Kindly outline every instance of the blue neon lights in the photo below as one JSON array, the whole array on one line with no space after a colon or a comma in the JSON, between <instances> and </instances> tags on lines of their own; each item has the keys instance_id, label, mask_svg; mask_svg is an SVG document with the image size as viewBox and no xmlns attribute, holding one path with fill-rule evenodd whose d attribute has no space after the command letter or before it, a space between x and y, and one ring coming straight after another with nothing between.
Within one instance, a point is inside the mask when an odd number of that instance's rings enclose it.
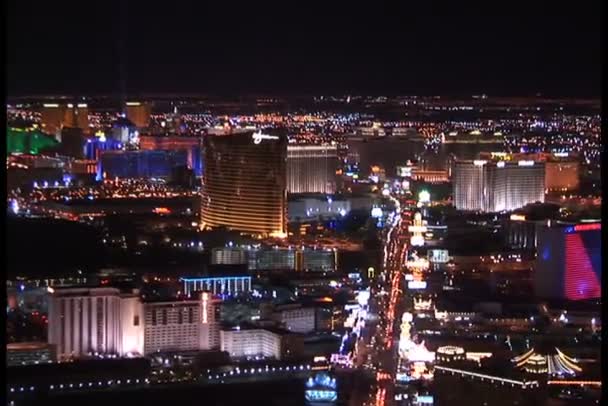
<instances>
[{"instance_id":1,"label":"blue neon lights","mask_svg":"<svg viewBox=\"0 0 608 406\"><path fill-rule=\"evenodd\" d=\"M306 383L305 399L309 402L335 402L337 399L337 383L335 378L333 378L325 372L318 372L315 376L308 379Z\"/></svg>"}]
</instances>

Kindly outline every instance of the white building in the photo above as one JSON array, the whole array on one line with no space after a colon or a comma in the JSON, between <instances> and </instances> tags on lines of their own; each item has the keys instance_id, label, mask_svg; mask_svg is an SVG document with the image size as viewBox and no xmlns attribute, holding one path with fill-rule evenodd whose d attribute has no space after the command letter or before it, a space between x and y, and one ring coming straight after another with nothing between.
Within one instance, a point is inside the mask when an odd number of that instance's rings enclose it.
<instances>
[{"instance_id":1,"label":"white building","mask_svg":"<svg viewBox=\"0 0 608 406\"><path fill-rule=\"evenodd\" d=\"M144 345L143 308L136 290L128 294L121 293L119 289L113 288L49 288L48 344L56 345L58 359L63 359L82 356L92 353L125 355L130 354L143 354Z\"/></svg>"},{"instance_id":2,"label":"white building","mask_svg":"<svg viewBox=\"0 0 608 406\"><path fill-rule=\"evenodd\" d=\"M473 161L456 161L453 178L454 196L454 202L456 209L461 210L492 212L509 211L517 209L531 203L544 202L545 196L545 166L544 162L524 161L496 161L477 160Z\"/></svg>"},{"instance_id":3,"label":"white building","mask_svg":"<svg viewBox=\"0 0 608 406\"><path fill-rule=\"evenodd\" d=\"M145 355L156 352L192 351L219 348L219 310L218 301L208 292L202 292L199 300L152 302L144 303L145 323L145 340L144 351Z\"/></svg>"},{"instance_id":4,"label":"white building","mask_svg":"<svg viewBox=\"0 0 608 406\"><path fill-rule=\"evenodd\" d=\"M268 358L272 358L280 360L301 354L303 343L301 337L284 330L271 327L263 327L253 326L251 327L237 327L230 329L223 329L220 331L221 351L227 351L231 358L239 358L260 356Z\"/></svg>"},{"instance_id":5,"label":"white building","mask_svg":"<svg viewBox=\"0 0 608 406\"><path fill-rule=\"evenodd\" d=\"M333 194L336 190L336 173L338 162L336 146L326 145L288 145L287 152L287 189L288 193L314 193Z\"/></svg>"}]
</instances>

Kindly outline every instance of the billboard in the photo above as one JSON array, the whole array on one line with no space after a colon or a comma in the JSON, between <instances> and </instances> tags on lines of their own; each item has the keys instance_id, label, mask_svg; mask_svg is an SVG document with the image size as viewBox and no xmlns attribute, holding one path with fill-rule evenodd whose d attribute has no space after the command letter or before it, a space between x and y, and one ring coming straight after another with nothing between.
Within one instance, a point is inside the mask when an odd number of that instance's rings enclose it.
<instances>
[{"instance_id":1,"label":"billboard","mask_svg":"<svg viewBox=\"0 0 608 406\"><path fill-rule=\"evenodd\" d=\"M412 167L410 166L397 166L396 168L397 176L402 177L411 177L412 175Z\"/></svg>"},{"instance_id":2,"label":"billboard","mask_svg":"<svg viewBox=\"0 0 608 406\"><path fill-rule=\"evenodd\" d=\"M417 281L413 280L415 281L408 281L408 289L415 290L426 289L427 287L427 282L425 281Z\"/></svg>"},{"instance_id":3,"label":"billboard","mask_svg":"<svg viewBox=\"0 0 608 406\"><path fill-rule=\"evenodd\" d=\"M428 252L428 258L429 262L436 263L447 263L449 260L449 254L448 250L440 249L430 249Z\"/></svg>"}]
</instances>

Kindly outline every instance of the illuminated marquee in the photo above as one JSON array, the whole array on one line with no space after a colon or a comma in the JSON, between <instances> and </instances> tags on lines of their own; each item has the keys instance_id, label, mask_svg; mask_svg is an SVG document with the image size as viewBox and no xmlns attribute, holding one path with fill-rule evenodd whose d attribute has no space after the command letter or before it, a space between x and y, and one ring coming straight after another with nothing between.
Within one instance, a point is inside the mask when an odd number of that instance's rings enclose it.
<instances>
[{"instance_id":1,"label":"illuminated marquee","mask_svg":"<svg viewBox=\"0 0 608 406\"><path fill-rule=\"evenodd\" d=\"M518 162L519 167L520 166L534 166L534 161L524 160L522 160Z\"/></svg>"}]
</instances>

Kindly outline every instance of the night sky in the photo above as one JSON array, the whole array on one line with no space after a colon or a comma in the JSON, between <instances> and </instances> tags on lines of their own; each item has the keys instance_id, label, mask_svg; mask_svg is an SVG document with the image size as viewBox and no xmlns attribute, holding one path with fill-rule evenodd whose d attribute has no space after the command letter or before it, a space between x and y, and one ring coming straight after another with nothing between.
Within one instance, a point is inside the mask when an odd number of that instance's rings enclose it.
<instances>
[{"instance_id":1,"label":"night sky","mask_svg":"<svg viewBox=\"0 0 608 406\"><path fill-rule=\"evenodd\" d=\"M327 8L329 2L284 2L273 6L241 5L237 2L220 2L223 6L204 5L209 1L128 2L127 7L116 1L97 2L9 0L7 18L7 78L9 95L68 93L89 94L120 93L122 67L128 93L170 93L249 94L253 93L296 94L366 93L371 94L452 94L531 95L537 93L558 96L599 96L601 63L600 32L600 1L578 1L566 7L554 2L525 2L536 6L514 6L512 2L465 8L413 5L417 1L401 0L399 8L364 7L358 2L342 2L343 6Z\"/></svg>"}]
</instances>

